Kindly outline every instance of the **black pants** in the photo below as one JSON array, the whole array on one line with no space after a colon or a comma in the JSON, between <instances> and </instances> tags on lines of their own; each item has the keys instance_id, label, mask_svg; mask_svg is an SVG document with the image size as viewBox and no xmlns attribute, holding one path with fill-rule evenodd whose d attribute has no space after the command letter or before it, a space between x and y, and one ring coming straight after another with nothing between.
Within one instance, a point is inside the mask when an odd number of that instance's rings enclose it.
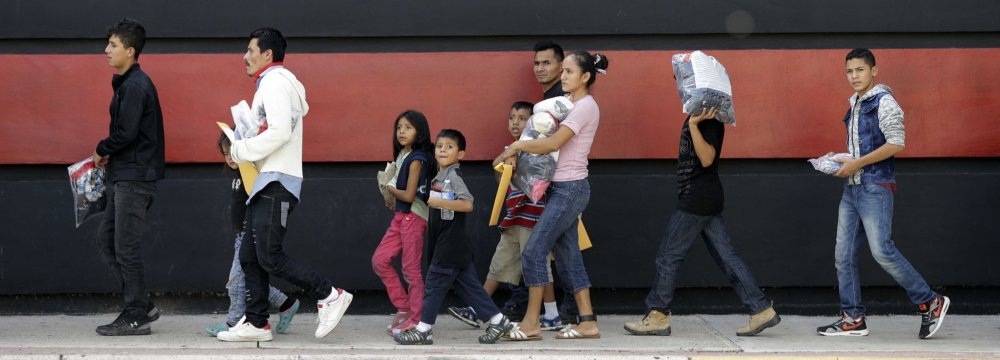
<instances>
[{"instance_id":1,"label":"black pants","mask_svg":"<svg viewBox=\"0 0 1000 360\"><path fill-rule=\"evenodd\" d=\"M259 328L267 324L269 301L269 276L272 275L299 287L317 298L326 298L331 294L332 282L322 277L318 273L305 269L284 253L283 246L288 219L299 200L278 182L272 182L253 196L248 207L246 217L246 227L247 231L240 250L239 259L245 275L247 297L245 314L248 322Z\"/></svg>"},{"instance_id":2,"label":"black pants","mask_svg":"<svg viewBox=\"0 0 1000 360\"><path fill-rule=\"evenodd\" d=\"M155 197L156 181L118 181L106 188L107 206L98 229L97 244L102 260L109 266L111 273L124 297L124 311L145 314L149 301L144 274L144 266L141 256L141 245L142 235L146 228L148 210Z\"/></svg>"}]
</instances>

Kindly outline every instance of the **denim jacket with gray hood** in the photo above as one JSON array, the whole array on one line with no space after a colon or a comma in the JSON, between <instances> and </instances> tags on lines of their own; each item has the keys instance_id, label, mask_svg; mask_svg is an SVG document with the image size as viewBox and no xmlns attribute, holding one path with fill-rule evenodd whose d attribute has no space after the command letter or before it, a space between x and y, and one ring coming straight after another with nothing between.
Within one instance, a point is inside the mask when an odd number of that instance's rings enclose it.
<instances>
[{"instance_id":1,"label":"denim jacket with gray hood","mask_svg":"<svg viewBox=\"0 0 1000 360\"><path fill-rule=\"evenodd\" d=\"M860 96L860 102L856 94L849 99L850 107L845 116L844 121L848 135L847 143L848 147L848 152L856 158L860 158L874 151L886 143L905 147L905 128L903 122L904 113L892 95L892 89L883 84L879 84ZM870 184L895 184L894 156L882 161L861 168L855 175L848 179L849 185Z\"/></svg>"}]
</instances>

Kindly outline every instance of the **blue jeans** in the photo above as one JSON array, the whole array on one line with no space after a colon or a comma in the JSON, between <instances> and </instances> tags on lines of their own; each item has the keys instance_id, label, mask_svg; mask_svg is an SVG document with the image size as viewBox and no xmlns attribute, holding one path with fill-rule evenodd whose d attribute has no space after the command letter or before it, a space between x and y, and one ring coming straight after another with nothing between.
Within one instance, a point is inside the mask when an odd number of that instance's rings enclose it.
<instances>
[{"instance_id":1,"label":"blue jeans","mask_svg":"<svg viewBox=\"0 0 1000 360\"><path fill-rule=\"evenodd\" d=\"M921 304L933 300L936 295L926 282L910 263L897 249L891 239L894 194L886 187L875 184L846 185L840 202L835 254L841 304L841 309L854 319L865 315L865 309L861 297L858 255L861 245L867 242L875 261L903 287L914 304Z\"/></svg>"},{"instance_id":2,"label":"blue jeans","mask_svg":"<svg viewBox=\"0 0 1000 360\"><path fill-rule=\"evenodd\" d=\"M546 207L522 253L522 263L524 282L529 287L543 286L549 284L548 263L547 255L551 252L555 258L557 271L564 284L564 288L570 289L573 294L591 286L579 249L577 228L578 218L588 204L590 196L590 185L588 179L563 182L553 182L548 190Z\"/></svg>"},{"instance_id":3,"label":"blue jeans","mask_svg":"<svg viewBox=\"0 0 1000 360\"><path fill-rule=\"evenodd\" d=\"M462 268L452 268L431 263L428 269L425 281L425 290L420 321L430 325L434 325L442 303L450 288L454 286L455 291L463 301L474 309L479 319L487 321L500 312L490 296L486 292L480 279L476 273L474 264L471 263Z\"/></svg>"},{"instance_id":4,"label":"blue jeans","mask_svg":"<svg viewBox=\"0 0 1000 360\"><path fill-rule=\"evenodd\" d=\"M106 188L107 206L98 229L97 244L102 260L107 264L116 283L116 289L122 291L124 299L124 311L145 314L150 302L146 286L141 248L142 236L146 229L148 211L155 198L157 183L153 181L117 181Z\"/></svg>"},{"instance_id":5,"label":"blue jeans","mask_svg":"<svg viewBox=\"0 0 1000 360\"><path fill-rule=\"evenodd\" d=\"M235 251L227 285L228 294L230 299L230 303L227 316L227 323L234 326L244 315L246 307L246 297L245 276L239 261L239 255L244 232L239 232L235 239ZM282 292L272 286L269 289L268 303L274 308L278 308L289 298Z\"/></svg>"},{"instance_id":6,"label":"blue jeans","mask_svg":"<svg viewBox=\"0 0 1000 360\"><path fill-rule=\"evenodd\" d=\"M677 209L672 216L668 225L667 232L660 244L656 259L657 273L652 287L646 299L647 312L653 308L668 314L673 299L678 271L695 240L700 239L704 241L708 251L717 265L725 274L739 298L751 314L756 314L770 307L770 303L761 290L747 266L735 249L727 232L721 215L703 216L687 213Z\"/></svg>"}]
</instances>

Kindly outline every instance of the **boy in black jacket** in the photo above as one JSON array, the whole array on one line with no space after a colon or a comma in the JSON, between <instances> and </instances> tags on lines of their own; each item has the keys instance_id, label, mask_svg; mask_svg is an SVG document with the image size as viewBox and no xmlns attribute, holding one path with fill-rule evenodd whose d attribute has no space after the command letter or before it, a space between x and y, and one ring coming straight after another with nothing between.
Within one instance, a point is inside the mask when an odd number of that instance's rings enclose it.
<instances>
[{"instance_id":1,"label":"boy in black jacket","mask_svg":"<svg viewBox=\"0 0 1000 360\"><path fill-rule=\"evenodd\" d=\"M124 293L124 309L112 323L98 327L96 331L103 335L150 335L149 323L159 318L159 312L149 299L145 284L143 263L141 257L141 238L146 226L147 212L155 197L156 182L164 177L164 135L161 110L156 89L149 77L141 69L136 60L144 47L145 31L142 25L134 20L125 18L111 27L107 34L108 44L105 49L109 65L116 70L112 83L114 91L110 107L109 136L99 142L92 157L98 167L107 168L108 186L106 192L108 204L98 230L97 242L103 261L108 264L119 288Z\"/></svg>"}]
</instances>

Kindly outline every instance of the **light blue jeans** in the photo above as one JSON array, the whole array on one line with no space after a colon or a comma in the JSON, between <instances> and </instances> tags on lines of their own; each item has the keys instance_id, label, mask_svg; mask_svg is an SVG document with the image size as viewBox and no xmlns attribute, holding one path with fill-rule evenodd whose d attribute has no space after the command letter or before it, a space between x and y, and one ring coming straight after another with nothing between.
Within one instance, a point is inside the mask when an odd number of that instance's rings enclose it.
<instances>
[{"instance_id":1,"label":"light blue jeans","mask_svg":"<svg viewBox=\"0 0 1000 360\"><path fill-rule=\"evenodd\" d=\"M922 304L933 300L936 294L910 263L897 249L891 239L894 195L888 188L877 184L864 184L862 185L845 185L839 208L838 228L837 232L835 254L841 304L841 310L853 318L859 318L865 314L865 308L862 304L858 260L861 245L867 243L876 262L903 287L914 304Z\"/></svg>"},{"instance_id":2,"label":"light blue jeans","mask_svg":"<svg viewBox=\"0 0 1000 360\"><path fill-rule=\"evenodd\" d=\"M588 179L552 183L547 193L547 204L541 217L534 227L532 234L522 251L522 262L524 283L530 287L544 286L550 283L548 254L552 252L556 263L556 269L564 283L564 287L573 293L592 287L580 253L577 230L579 218L589 201L591 191Z\"/></svg>"},{"instance_id":3,"label":"light blue jeans","mask_svg":"<svg viewBox=\"0 0 1000 360\"><path fill-rule=\"evenodd\" d=\"M246 298L245 275L239 260L239 255L244 232L241 231L235 238L235 251L232 266L229 275L229 279L226 286L230 300L230 305L228 310L227 321L228 324L235 325L244 316L246 307ZM281 306L288 298L286 294L272 286L269 288L268 301L272 307L277 308Z\"/></svg>"}]
</instances>

